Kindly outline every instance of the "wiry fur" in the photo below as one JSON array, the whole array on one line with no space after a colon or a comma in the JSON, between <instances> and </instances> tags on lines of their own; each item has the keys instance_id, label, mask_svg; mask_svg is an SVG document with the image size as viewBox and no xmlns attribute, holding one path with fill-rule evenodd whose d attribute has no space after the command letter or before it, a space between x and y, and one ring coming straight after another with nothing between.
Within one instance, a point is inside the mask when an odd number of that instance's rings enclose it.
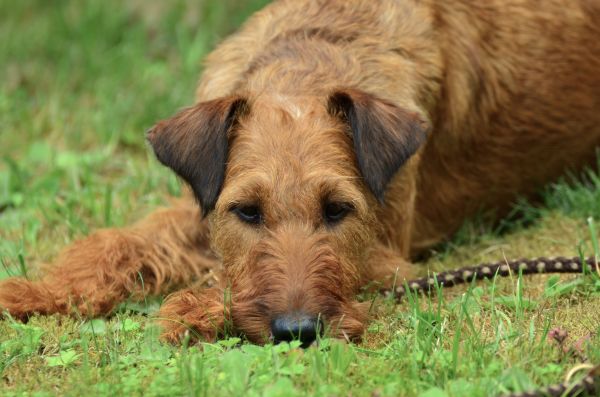
<instances>
[{"instance_id":1,"label":"wiry fur","mask_svg":"<svg viewBox=\"0 0 600 397\"><path fill-rule=\"evenodd\" d=\"M549 0L542 3L531 0L380 0L279 0L258 13L210 55L197 91L197 104L152 129L148 137L160 161L174 170L190 185L207 218L190 201L158 213L130 229L101 231L68 248L38 282L12 278L0 284L0 306L22 319L31 313L71 312L73 306L86 315L106 314L124 297L164 293L199 279L211 269L220 275L218 284L208 289L191 288L170 295L159 314L167 341L177 341L189 330L193 338L215 339L228 327L258 343L267 340L272 316L297 310L320 315L335 335L352 340L360 338L366 320L365 309L353 299L358 289L372 281L390 282L391 276L408 277L414 272L408 260L426 247L450 235L465 218L480 210L493 210L501 216L517 195L527 196L568 169L576 170L593 161L600 138L600 6L594 1ZM337 224L328 224L322 216L327 202L344 202L353 210ZM241 222L234 209L251 204L261 208L261 224L252 225Z\"/></svg>"}]
</instances>

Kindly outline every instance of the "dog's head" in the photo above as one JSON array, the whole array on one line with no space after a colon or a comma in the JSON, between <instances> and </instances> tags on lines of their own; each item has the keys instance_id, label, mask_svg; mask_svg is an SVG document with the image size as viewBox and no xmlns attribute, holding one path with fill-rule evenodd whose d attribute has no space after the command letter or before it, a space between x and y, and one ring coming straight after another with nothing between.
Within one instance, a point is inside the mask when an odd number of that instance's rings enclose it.
<instances>
[{"instance_id":1,"label":"dog's head","mask_svg":"<svg viewBox=\"0 0 600 397\"><path fill-rule=\"evenodd\" d=\"M258 97L233 96L197 104L158 124L149 132L148 138L159 160L172 169L190 185L210 225L213 248L221 256L232 293L232 311L234 327L254 342L263 342L270 337L280 341L296 335L309 344L322 327L329 328L334 335L351 340L360 338L364 330L365 312L354 296L364 279L367 255L379 232L374 208L383 204L386 187L396 172L416 151L425 139L426 128L418 115L367 93L352 88L333 91L327 98L266 95Z\"/></svg>"}]
</instances>

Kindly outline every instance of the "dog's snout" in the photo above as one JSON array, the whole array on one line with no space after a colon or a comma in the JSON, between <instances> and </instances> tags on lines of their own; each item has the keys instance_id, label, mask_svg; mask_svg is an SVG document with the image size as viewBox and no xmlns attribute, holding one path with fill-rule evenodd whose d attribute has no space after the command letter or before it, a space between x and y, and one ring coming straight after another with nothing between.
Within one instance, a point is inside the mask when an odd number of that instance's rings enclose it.
<instances>
[{"instance_id":1,"label":"dog's snout","mask_svg":"<svg viewBox=\"0 0 600 397\"><path fill-rule=\"evenodd\" d=\"M318 317L302 314L289 314L279 316L272 320L271 325L271 330L273 337L275 343L288 342L295 340L299 340L301 343L301 347L306 348L310 346L316 339L318 335L322 333L323 326L321 321Z\"/></svg>"}]
</instances>

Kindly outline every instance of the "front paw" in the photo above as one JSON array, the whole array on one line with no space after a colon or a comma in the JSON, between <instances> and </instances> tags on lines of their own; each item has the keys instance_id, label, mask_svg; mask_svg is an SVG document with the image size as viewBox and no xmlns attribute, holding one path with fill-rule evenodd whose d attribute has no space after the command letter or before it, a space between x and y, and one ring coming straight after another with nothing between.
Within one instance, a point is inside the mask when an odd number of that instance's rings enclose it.
<instances>
[{"instance_id":1,"label":"front paw","mask_svg":"<svg viewBox=\"0 0 600 397\"><path fill-rule=\"evenodd\" d=\"M200 341L213 342L225 332L226 317L229 317L224 302L224 291L217 289L209 289L202 291L186 289L169 296L160 309L158 315L158 321L162 328L161 339L173 344L179 344L185 339L189 337L189 341L193 343Z\"/></svg>"}]
</instances>

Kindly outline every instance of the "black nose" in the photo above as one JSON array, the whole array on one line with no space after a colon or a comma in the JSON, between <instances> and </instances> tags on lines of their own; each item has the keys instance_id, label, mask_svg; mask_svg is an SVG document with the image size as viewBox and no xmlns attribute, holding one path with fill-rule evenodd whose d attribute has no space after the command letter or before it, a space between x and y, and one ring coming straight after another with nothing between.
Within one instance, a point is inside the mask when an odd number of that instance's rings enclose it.
<instances>
[{"instance_id":1,"label":"black nose","mask_svg":"<svg viewBox=\"0 0 600 397\"><path fill-rule=\"evenodd\" d=\"M285 315L279 316L272 320L271 325L271 329L274 340L275 343L288 342L295 340L299 340L301 343L301 347L306 348L310 346L316 339L318 334L322 333L322 324L319 318L302 314L297 314L295 315Z\"/></svg>"}]
</instances>

